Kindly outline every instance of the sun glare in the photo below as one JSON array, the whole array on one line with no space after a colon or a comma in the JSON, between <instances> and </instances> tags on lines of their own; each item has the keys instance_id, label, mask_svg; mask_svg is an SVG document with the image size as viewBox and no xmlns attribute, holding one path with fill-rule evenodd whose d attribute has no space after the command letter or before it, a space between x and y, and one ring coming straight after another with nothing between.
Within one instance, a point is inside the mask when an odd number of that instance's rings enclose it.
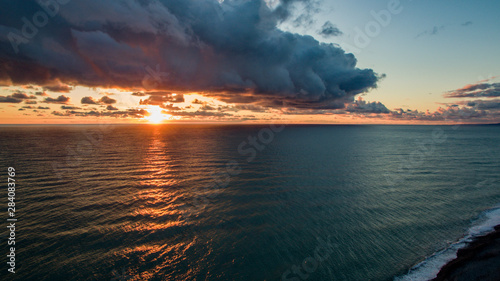
<instances>
[{"instance_id":1,"label":"sun glare","mask_svg":"<svg viewBox=\"0 0 500 281\"><path fill-rule=\"evenodd\" d=\"M149 115L144 117L149 123L156 124L162 123L164 120L168 120L171 116L172 115L164 114L162 113L162 109L159 107L155 106L147 109L147 110L149 113Z\"/></svg>"}]
</instances>

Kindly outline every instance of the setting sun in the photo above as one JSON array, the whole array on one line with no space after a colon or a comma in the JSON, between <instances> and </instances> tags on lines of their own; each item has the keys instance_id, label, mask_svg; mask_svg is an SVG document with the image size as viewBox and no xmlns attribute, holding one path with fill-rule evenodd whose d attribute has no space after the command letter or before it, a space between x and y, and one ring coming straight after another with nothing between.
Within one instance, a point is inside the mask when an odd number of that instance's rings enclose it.
<instances>
[{"instance_id":1,"label":"setting sun","mask_svg":"<svg viewBox=\"0 0 500 281\"><path fill-rule=\"evenodd\" d=\"M160 107L156 106L152 106L147 109L147 110L149 113L149 115L143 118L149 121L149 123L157 124L161 123L165 120L166 120L170 119L171 115L167 114L163 114L162 111L163 111Z\"/></svg>"}]
</instances>

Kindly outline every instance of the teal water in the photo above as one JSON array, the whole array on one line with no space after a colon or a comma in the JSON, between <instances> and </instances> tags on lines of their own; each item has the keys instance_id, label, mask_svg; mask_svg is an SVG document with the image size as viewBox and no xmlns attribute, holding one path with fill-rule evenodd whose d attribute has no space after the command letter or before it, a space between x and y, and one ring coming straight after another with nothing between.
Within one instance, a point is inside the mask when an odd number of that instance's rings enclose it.
<instances>
[{"instance_id":1,"label":"teal water","mask_svg":"<svg viewBox=\"0 0 500 281\"><path fill-rule=\"evenodd\" d=\"M8 167L16 168L16 274L8 274L5 254L2 277L6 280L146 280L426 280L463 244L457 242L488 231L500 219L500 126L302 126L170 125L15 126L0 127L0 162L3 172L1 178L6 184ZM2 227L2 237L8 237L6 228ZM4 253L9 249L4 239ZM6 192L3 201L7 205Z\"/></svg>"}]
</instances>

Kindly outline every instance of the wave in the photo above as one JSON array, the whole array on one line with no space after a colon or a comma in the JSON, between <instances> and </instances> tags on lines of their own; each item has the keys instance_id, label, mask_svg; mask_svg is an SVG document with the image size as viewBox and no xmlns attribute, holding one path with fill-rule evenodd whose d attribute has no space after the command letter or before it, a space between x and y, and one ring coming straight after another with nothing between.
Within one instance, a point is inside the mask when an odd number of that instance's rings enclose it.
<instances>
[{"instance_id":1,"label":"wave","mask_svg":"<svg viewBox=\"0 0 500 281\"><path fill-rule=\"evenodd\" d=\"M394 278L394 281L423 281L430 280L436 277L442 267L457 257L457 251L465 247L471 242L478 237L483 236L494 231L494 227L500 224L500 204L481 213L477 219L475 220L465 236L445 249L439 251L426 258L425 260L412 267L407 274L400 276Z\"/></svg>"}]
</instances>

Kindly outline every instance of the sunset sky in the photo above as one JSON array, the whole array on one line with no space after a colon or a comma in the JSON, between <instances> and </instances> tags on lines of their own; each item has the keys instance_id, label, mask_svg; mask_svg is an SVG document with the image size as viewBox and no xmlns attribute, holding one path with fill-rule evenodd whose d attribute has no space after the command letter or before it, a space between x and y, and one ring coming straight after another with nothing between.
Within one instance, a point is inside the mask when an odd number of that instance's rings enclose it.
<instances>
[{"instance_id":1,"label":"sunset sky","mask_svg":"<svg viewBox=\"0 0 500 281\"><path fill-rule=\"evenodd\" d=\"M221 2L214 0L149 0L103 1L54 0L42 1L1 1L0 22L0 124L126 123L211 122L363 124L392 124L500 123L500 62L499 1L405 0L271 0L265 1L229 0Z\"/></svg>"}]
</instances>

